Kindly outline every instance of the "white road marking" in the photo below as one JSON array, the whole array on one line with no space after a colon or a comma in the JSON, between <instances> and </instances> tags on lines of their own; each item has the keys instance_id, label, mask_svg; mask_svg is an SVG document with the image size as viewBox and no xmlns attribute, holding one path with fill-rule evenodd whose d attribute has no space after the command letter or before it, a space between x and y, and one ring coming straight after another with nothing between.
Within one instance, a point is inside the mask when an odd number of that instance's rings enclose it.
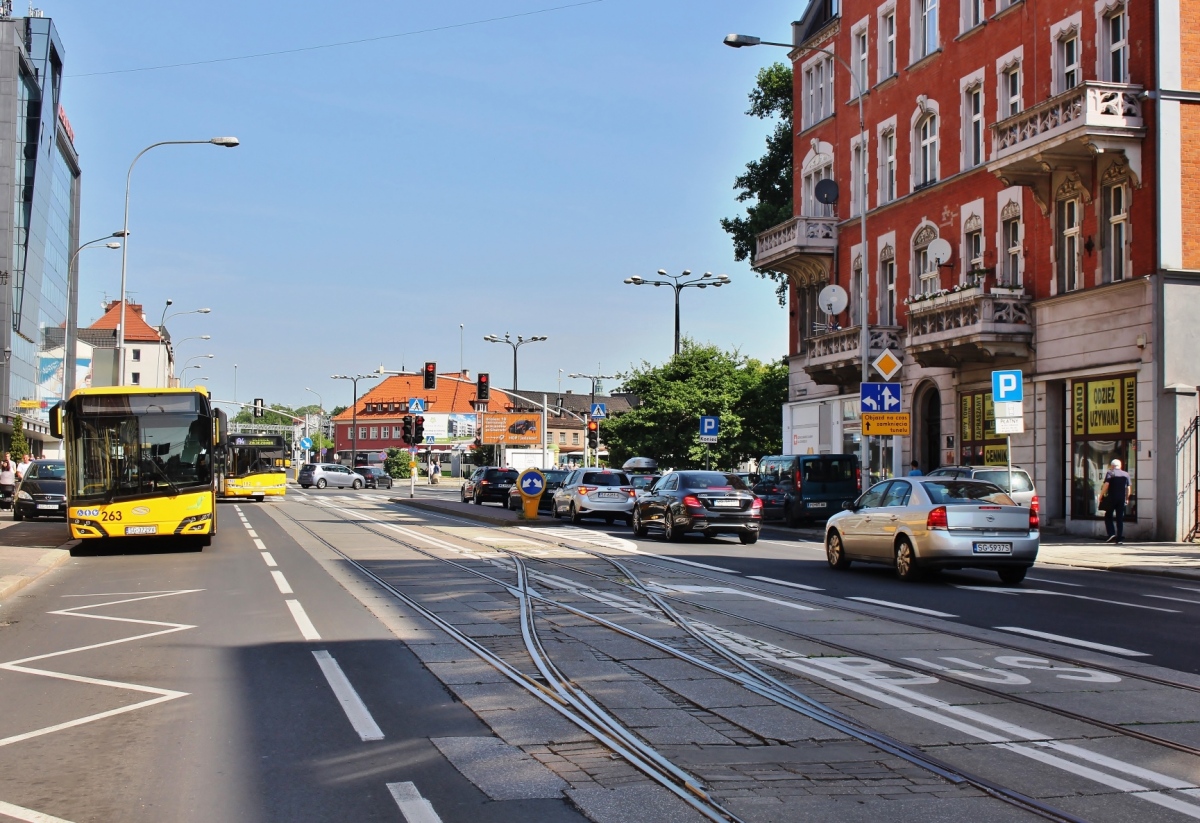
<instances>
[{"instance_id":1,"label":"white road marking","mask_svg":"<svg viewBox=\"0 0 1200 823\"><path fill-rule=\"evenodd\" d=\"M30 823L70 823L70 821L5 802L0 800L0 814Z\"/></svg>"},{"instance_id":2,"label":"white road marking","mask_svg":"<svg viewBox=\"0 0 1200 823\"><path fill-rule=\"evenodd\" d=\"M799 548L817 551L824 553L825 549L822 543L814 541L797 541L791 542L765 539L761 539L757 542L773 545L784 546L790 548Z\"/></svg>"},{"instance_id":3,"label":"white road marking","mask_svg":"<svg viewBox=\"0 0 1200 823\"><path fill-rule=\"evenodd\" d=\"M1184 603L1195 604L1200 604L1200 600L1165 596L1144 594L1143 596L1152 598Z\"/></svg>"},{"instance_id":4,"label":"white road marking","mask_svg":"<svg viewBox=\"0 0 1200 823\"><path fill-rule=\"evenodd\" d=\"M312 623L299 601L290 599L285 601L304 639L312 641L317 640L321 640L321 637Z\"/></svg>"},{"instance_id":5,"label":"white road marking","mask_svg":"<svg viewBox=\"0 0 1200 823\"><path fill-rule=\"evenodd\" d=\"M335 659L325 650L313 650L313 654L330 686L355 730L363 741L383 740L384 735L358 694Z\"/></svg>"},{"instance_id":6,"label":"white road marking","mask_svg":"<svg viewBox=\"0 0 1200 823\"><path fill-rule=\"evenodd\" d=\"M1071 583L1047 579L1032 577L1028 577L1025 579L1032 581L1042 583L1072 587L1083 587L1083 584Z\"/></svg>"},{"instance_id":7,"label":"white road marking","mask_svg":"<svg viewBox=\"0 0 1200 823\"><path fill-rule=\"evenodd\" d=\"M282 572L277 570L270 572L280 592L284 594L292 594L293 590Z\"/></svg>"},{"instance_id":8,"label":"white road marking","mask_svg":"<svg viewBox=\"0 0 1200 823\"><path fill-rule=\"evenodd\" d=\"M1200 588L1189 587L1181 586L1174 586L1174 588L1186 591L1195 592L1200 592Z\"/></svg>"},{"instance_id":9,"label":"white road marking","mask_svg":"<svg viewBox=\"0 0 1200 823\"><path fill-rule=\"evenodd\" d=\"M608 546L607 548L664 561L735 575L740 574L735 570L676 558L643 551L635 548L626 548L614 546Z\"/></svg>"},{"instance_id":10,"label":"white road marking","mask_svg":"<svg viewBox=\"0 0 1200 823\"><path fill-rule=\"evenodd\" d=\"M273 567L277 566L277 564L270 552L262 552L261 555L266 563L269 567Z\"/></svg>"},{"instance_id":11,"label":"white road marking","mask_svg":"<svg viewBox=\"0 0 1200 823\"><path fill-rule=\"evenodd\" d=\"M756 580L783 586L793 588L809 591L824 591L820 588L762 576L749 576L748 579Z\"/></svg>"},{"instance_id":12,"label":"white road marking","mask_svg":"<svg viewBox=\"0 0 1200 823\"><path fill-rule=\"evenodd\" d=\"M254 529L247 526L248 531L248 535L252 538L257 538L258 536Z\"/></svg>"},{"instance_id":13,"label":"white road marking","mask_svg":"<svg viewBox=\"0 0 1200 823\"><path fill-rule=\"evenodd\" d=\"M956 588L992 593L1042 595L1064 597L1148 610L1177 614L1182 613L1177 610L1126 602L1069 593L1030 588L1000 587L981 585L951 584Z\"/></svg>"},{"instance_id":14,"label":"white road marking","mask_svg":"<svg viewBox=\"0 0 1200 823\"><path fill-rule=\"evenodd\" d=\"M386 784L407 823L441 823L441 820L427 799L423 798L412 782L398 782Z\"/></svg>"},{"instance_id":15,"label":"white road marking","mask_svg":"<svg viewBox=\"0 0 1200 823\"><path fill-rule=\"evenodd\" d=\"M849 597L845 599L893 608L938 617L955 618L959 616L947 613L939 611L874 599L862 597Z\"/></svg>"},{"instance_id":16,"label":"white road marking","mask_svg":"<svg viewBox=\"0 0 1200 823\"><path fill-rule=\"evenodd\" d=\"M663 592L675 592L685 594L729 594L758 600L794 609L808 611L816 611L821 609L815 607L801 604L796 602L786 601L749 591L728 587L700 586L672 584L649 583L648 586Z\"/></svg>"},{"instance_id":17,"label":"white road marking","mask_svg":"<svg viewBox=\"0 0 1200 823\"><path fill-rule=\"evenodd\" d=\"M266 547L262 540L255 537L253 541L257 549L261 551L265 551Z\"/></svg>"},{"instance_id":18,"label":"white road marking","mask_svg":"<svg viewBox=\"0 0 1200 823\"><path fill-rule=\"evenodd\" d=\"M1124 656L1139 657L1151 656L1149 654L1113 646L1022 628L1016 627L997 626L992 628L997 630L1011 632L1056 642Z\"/></svg>"}]
</instances>

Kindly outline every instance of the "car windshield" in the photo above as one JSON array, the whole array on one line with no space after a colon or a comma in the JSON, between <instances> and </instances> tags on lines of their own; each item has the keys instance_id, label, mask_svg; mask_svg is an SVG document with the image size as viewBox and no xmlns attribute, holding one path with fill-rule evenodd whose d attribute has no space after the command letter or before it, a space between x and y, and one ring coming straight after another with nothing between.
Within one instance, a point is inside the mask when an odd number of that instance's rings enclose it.
<instances>
[{"instance_id":1,"label":"car windshield","mask_svg":"<svg viewBox=\"0 0 1200 823\"><path fill-rule=\"evenodd\" d=\"M728 474L717 472L680 472L680 488L714 490L746 490L748 486L735 474Z\"/></svg>"},{"instance_id":2,"label":"car windshield","mask_svg":"<svg viewBox=\"0 0 1200 823\"><path fill-rule=\"evenodd\" d=\"M590 472L584 474L580 484L584 485L617 487L630 485L629 479L625 474L617 472Z\"/></svg>"},{"instance_id":3,"label":"car windshield","mask_svg":"<svg viewBox=\"0 0 1200 823\"><path fill-rule=\"evenodd\" d=\"M37 471L36 475L37 479L54 479L58 480L65 479L65 463L60 462L54 463L45 463L37 464Z\"/></svg>"},{"instance_id":4,"label":"car windshield","mask_svg":"<svg viewBox=\"0 0 1200 823\"><path fill-rule=\"evenodd\" d=\"M976 471L974 477L978 480L991 483L1001 488L1009 488L1006 478L1007 470L999 469L1000 470ZM1027 492L1033 490L1032 483L1027 473L1023 471L1013 470L1011 490L1015 492Z\"/></svg>"},{"instance_id":5,"label":"car windshield","mask_svg":"<svg viewBox=\"0 0 1200 823\"><path fill-rule=\"evenodd\" d=\"M947 480L945 481L928 481L923 484L926 492L934 504L968 504L981 502L1002 505L1017 505L1001 488L990 483L978 481Z\"/></svg>"},{"instance_id":6,"label":"car windshield","mask_svg":"<svg viewBox=\"0 0 1200 823\"><path fill-rule=\"evenodd\" d=\"M631 483L635 489L647 489L657 479L657 475L631 475Z\"/></svg>"}]
</instances>

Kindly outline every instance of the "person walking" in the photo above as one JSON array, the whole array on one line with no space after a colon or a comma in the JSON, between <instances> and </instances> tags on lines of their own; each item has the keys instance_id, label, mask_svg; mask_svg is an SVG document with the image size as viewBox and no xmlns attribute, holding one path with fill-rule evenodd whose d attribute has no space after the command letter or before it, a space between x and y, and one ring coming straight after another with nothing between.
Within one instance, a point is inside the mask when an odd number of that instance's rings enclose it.
<instances>
[{"instance_id":1,"label":"person walking","mask_svg":"<svg viewBox=\"0 0 1200 823\"><path fill-rule=\"evenodd\" d=\"M434 485L439 484L441 472L440 464L434 455L430 453L428 464L428 473L430 485Z\"/></svg>"},{"instance_id":2,"label":"person walking","mask_svg":"<svg viewBox=\"0 0 1200 823\"><path fill-rule=\"evenodd\" d=\"M921 470L919 466L919 461L913 460L910 465L911 467L908 476L923 476L924 474Z\"/></svg>"},{"instance_id":3,"label":"person walking","mask_svg":"<svg viewBox=\"0 0 1200 823\"><path fill-rule=\"evenodd\" d=\"M1109 543L1123 544L1123 527L1126 508L1132 496L1132 484L1130 475L1122 469L1122 462L1118 459L1113 459L1105 476L1100 493L1101 508L1105 510L1105 525Z\"/></svg>"},{"instance_id":4,"label":"person walking","mask_svg":"<svg viewBox=\"0 0 1200 823\"><path fill-rule=\"evenodd\" d=\"M10 455L6 452L3 459L0 463L0 508L8 509L12 508L16 481L16 466L12 461Z\"/></svg>"},{"instance_id":5,"label":"person walking","mask_svg":"<svg viewBox=\"0 0 1200 823\"><path fill-rule=\"evenodd\" d=\"M26 453L22 458L21 462L17 464L15 471L16 471L16 479L19 480L23 478L25 472L32 463L32 456Z\"/></svg>"}]
</instances>

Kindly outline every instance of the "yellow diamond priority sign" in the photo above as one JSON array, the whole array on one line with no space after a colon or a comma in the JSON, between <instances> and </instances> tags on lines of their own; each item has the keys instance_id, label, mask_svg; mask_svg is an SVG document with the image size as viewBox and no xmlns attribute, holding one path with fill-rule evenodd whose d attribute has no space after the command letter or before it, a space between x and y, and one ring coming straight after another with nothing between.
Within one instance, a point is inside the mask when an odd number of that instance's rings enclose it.
<instances>
[{"instance_id":1,"label":"yellow diamond priority sign","mask_svg":"<svg viewBox=\"0 0 1200 823\"><path fill-rule=\"evenodd\" d=\"M886 380L890 380L902 369L902 364L898 357L892 353L890 349L885 349L872 363L873 368Z\"/></svg>"},{"instance_id":2,"label":"yellow diamond priority sign","mask_svg":"<svg viewBox=\"0 0 1200 823\"><path fill-rule=\"evenodd\" d=\"M862 435L867 436L908 436L910 432L910 414L906 412L878 413L868 413L862 413Z\"/></svg>"}]
</instances>

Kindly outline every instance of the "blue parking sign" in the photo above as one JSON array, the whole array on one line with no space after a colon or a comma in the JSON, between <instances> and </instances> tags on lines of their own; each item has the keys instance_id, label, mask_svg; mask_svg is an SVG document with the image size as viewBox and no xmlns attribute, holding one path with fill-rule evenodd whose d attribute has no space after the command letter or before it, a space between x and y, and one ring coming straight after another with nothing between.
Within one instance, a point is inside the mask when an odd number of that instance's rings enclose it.
<instances>
[{"instance_id":1,"label":"blue parking sign","mask_svg":"<svg viewBox=\"0 0 1200 823\"><path fill-rule=\"evenodd\" d=\"M1009 402L1018 403L1023 402L1023 374L1021 370L997 370L992 372L992 386L993 402Z\"/></svg>"},{"instance_id":2,"label":"blue parking sign","mask_svg":"<svg viewBox=\"0 0 1200 823\"><path fill-rule=\"evenodd\" d=\"M714 443L718 442L720 424L718 416L701 416L699 428L701 443Z\"/></svg>"}]
</instances>

